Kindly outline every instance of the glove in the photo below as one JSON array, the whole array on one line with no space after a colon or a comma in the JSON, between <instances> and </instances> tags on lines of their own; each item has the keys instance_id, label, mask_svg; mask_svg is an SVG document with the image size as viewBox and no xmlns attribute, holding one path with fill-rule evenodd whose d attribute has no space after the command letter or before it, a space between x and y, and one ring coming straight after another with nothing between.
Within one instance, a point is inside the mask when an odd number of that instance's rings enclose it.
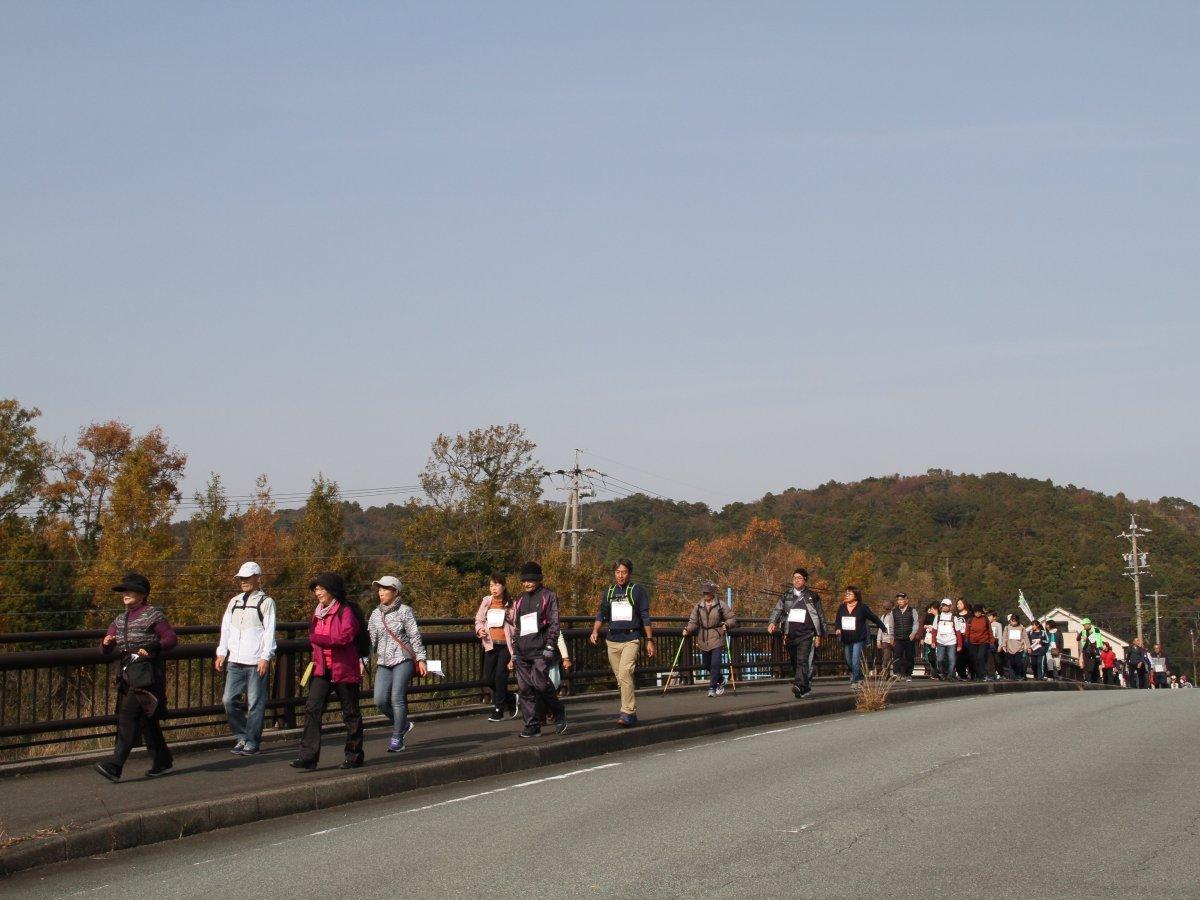
<instances>
[{"instance_id":1,"label":"glove","mask_svg":"<svg viewBox=\"0 0 1200 900\"><path fill-rule=\"evenodd\" d=\"M552 660L554 656L554 652L552 648L546 647L542 652L542 657L548 661Z\"/></svg>"}]
</instances>

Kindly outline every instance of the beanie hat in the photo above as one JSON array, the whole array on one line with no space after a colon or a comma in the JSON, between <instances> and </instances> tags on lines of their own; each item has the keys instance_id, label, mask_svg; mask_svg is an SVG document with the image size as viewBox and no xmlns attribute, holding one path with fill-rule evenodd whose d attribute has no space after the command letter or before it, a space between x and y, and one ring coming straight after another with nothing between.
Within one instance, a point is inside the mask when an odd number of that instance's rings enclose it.
<instances>
[{"instance_id":1,"label":"beanie hat","mask_svg":"<svg viewBox=\"0 0 1200 900\"><path fill-rule=\"evenodd\" d=\"M346 597L346 589L344 580L341 575L335 572L318 573L308 584L308 588L311 592L318 586L322 587L338 600L345 601Z\"/></svg>"},{"instance_id":2,"label":"beanie hat","mask_svg":"<svg viewBox=\"0 0 1200 900\"><path fill-rule=\"evenodd\" d=\"M538 563L530 561L523 565L519 576L521 581L541 582L543 578L542 568Z\"/></svg>"}]
</instances>

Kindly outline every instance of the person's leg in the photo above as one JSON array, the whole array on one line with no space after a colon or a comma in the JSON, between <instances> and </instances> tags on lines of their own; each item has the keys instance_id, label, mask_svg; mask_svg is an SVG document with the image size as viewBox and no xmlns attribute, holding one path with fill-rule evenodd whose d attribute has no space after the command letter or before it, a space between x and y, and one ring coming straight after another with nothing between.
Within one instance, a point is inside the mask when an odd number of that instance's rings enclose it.
<instances>
[{"instance_id":1,"label":"person's leg","mask_svg":"<svg viewBox=\"0 0 1200 900\"><path fill-rule=\"evenodd\" d=\"M618 688L621 689L621 656L622 644L606 640L606 648L609 665L618 684ZM621 708L621 712L625 714L624 699L624 694L622 689Z\"/></svg>"},{"instance_id":2,"label":"person's leg","mask_svg":"<svg viewBox=\"0 0 1200 900\"><path fill-rule=\"evenodd\" d=\"M248 667L236 663L226 662L226 676L223 697L223 704L232 734L236 741L245 742L247 738L247 719L246 712L239 701L242 693L246 690Z\"/></svg>"},{"instance_id":3,"label":"person's leg","mask_svg":"<svg viewBox=\"0 0 1200 900\"><path fill-rule=\"evenodd\" d=\"M854 654L852 648L856 645L850 644L842 644L844 662L849 671L850 684L854 684L855 680L856 669L854 661Z\"/></svg>"},{"instance_id":4,"label":"person's leg","mask_svg":"<svg viewBox=\"0 0 1200 900\"><path fill-rule=\"evenodd\" d=\"M518 688L519 705L525 728L540 732L541 724L541 718L538 714L537 705L538 696L531 672L531 663L520 656L514 656L513 660Z\"/></svg>"},{"instance_id":5,"label":"person's leg","mask_svg":"<svg viewBox=\"0 0 1200 900\"><path fill-rule=\"evenodd\" d=\"M530 675L535 690L541 698L545 708L554 718L556 723L565 723L566 719L564 704L558 697L549 676L550 662L540 657L533 662Z\"/></svg>"},{"instance_id":6,"label":"person's leg","mask_svg":"<svg viewBox=\"0 0 1200 900\"><path fill-rule=\"evenodd\" d=\"M635 640L624 643L622 647L620 656L621 678L618 679L621 693L621 711L630 715L636 715L636 694L635 673L640 642Z\"/></svg>"},{"instance_id":7,"label":"person's leg","mask_svg":"<svg viewBox=\"0 0 1200 900\"><path fill-rule=\"evenodd\" d=\"M709 679L710 689L716 689L719 685L723 683L722 670L722 659L723 647L719 647L710 650L702 651L704 665L709 671Z\"/></svg>"},{"instance_id":8,"label":"person's leg","mask_svg":"<svg viewBox=\"0 0 1200 900\"><path fill-rule=\"evenodd\" d=\"M408 728L407 705L407 694L411 679L414 674L415 665L413 659L406 659L393 669L392 681L390 693L390 704L392 711L393 737L402 738Z\"/></svg>"},{"instance_id":9,"label":"person's leg","mask_svg":"<svg viewBox=\"0 0 1200 900\"><path fill-rule=\"evenodd\" d=\"M122 770L133 748L141 742L141 709L132 691L119 691L117 701L117 738L111 763L118 771Z\"/></svg>"},{"instance_id":10,"label":"person's leg","mask_svg":"<svg viewBox=\"0 0 1200 900\"><path fill-rule=\"evenodd\" d=\"M255 750L260 746L265 716L265 711L268 692L270 670L265 674L259 675L256 667L250 667L248 671L247 694L247 713L245 731L246 750Z\"/></svg>"},{"instance_id":11,"label":"person's leg","mask_svg":"<svg viewBox=\"0 0 1200 900\"><path fill-rule=\"evenodd\" d=\"M161 728L161 704L155 715L147 717L143 715L142 731L146 746L152 761L153 768L160 769L170 768L173 764L173 757L169 749Z\"/></svg>"},{"instance_id":12,"label":"person's leg","mask_svg":"<svg viewBox=\"0 0 1200 900\"><path fill-rule=\"evenodd\" d=\"M802 694L808 692L811 688L813 649L813 641L811 637L796 637L791 644L795 654L795 670L794 685Z\"/></svg>"},{"instance_id":13,"label":"person's leg","mask_svg":"<svg viewBox=\"0 0 1200 900\"><path fill-rule=\"evenodd\" d=\"M335 685L342 709L342 718L347 730L347 736L344 749L345 761L359 766L364 762L362 717L360 709L360 685L356 683L344 683Z\"/></svg>"},{"instance_id":14,"label":"person's leg","mask_svg":"<svg viewBox=\"0 0 1200 900\"><path fill-rule=\"evenodd\" d=\"M376 669L373 687L373 703L381 714L395 727L395 715L392 702L392 690L394 678L394 667L378 665Z\"/></svg>"},{"instance_id":15,"label":"person's leg","mask_svg":"<svg viewBox=\"0 0 1200 900\"><path fill-rule=\"evenodd\" d=\"M975 668L977 671L976 680L986 680L987 676L987 659L989 651L989 644L978 645L975 651Z\"/></svg>"},{"instance_id":16,"label":"person's leg","mask_svg":"<svg viewBox=\"0 0 1200 900\"><path fill-rule=\"evenodd\" d=\"M491 691L491 703L494 708L501 708L503 701L502 695L496 693L495 686L498 663L498 644L494 644L492 649L483 651L482 668L482 675L481 679L486 687Z\"/></svg>"},{"instance_id":17,"label":"person's leg","mask_svg":"<svg viewBox=\"0 0 1200 900\"><path fill-rule=\"evenodd\" d=\"M908 678L912 678L914 670L916 658L917 642L912 639L904 640L904 645L906 649L906 655L903 664L903 677Z\"/></svg>"},{"instance_id":18,"label":"person's leg","mask_svg":"<svg viewBox=\"0 0 1200 900\"><path fill-rule=\"evenodd\" d=\"M315 764L319 761L321 746L321 724L330 691L330 681L328 676L312 675L309 680L305 709L305 720L298 758L303 762Z\"/></svg>"},{"instance_id":19,"label":"person's leg","mask_svg":"<svg viewBox=\"0 0 1200 900\"><path fill-rule=\"evenodd\" d=\"M501 644L497 650L497 669L496 680L493 686L493 690L498 689L500 695L503 699L504 707L511 711L516 711L516 694L508 690L510 674L508 668L511 656L506 645Z\"/></svg>"},{"instance_id":20,"label":"person's leg","mask_svg":"<svg viewBox=\"0 0 1200 900\"><path fill-rule=\"evenodd\" d=\"M879 665L880 674L884 674L889 673L892 669L895 648L895 644L885 644L882 648L881 659Z\"/></svg>"}]
</instances>

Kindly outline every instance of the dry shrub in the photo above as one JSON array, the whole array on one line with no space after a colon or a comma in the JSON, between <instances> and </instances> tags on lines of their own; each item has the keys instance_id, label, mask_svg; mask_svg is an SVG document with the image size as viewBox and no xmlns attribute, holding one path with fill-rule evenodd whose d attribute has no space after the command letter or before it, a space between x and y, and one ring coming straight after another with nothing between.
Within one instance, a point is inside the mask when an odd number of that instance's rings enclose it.
<instances>
[{"instance_id":1,"label":"dry shrub","mask_svg":"<svg viewBox=\"0 0 1200 900\"><path fill-rule=\"evenodd\" d=\"M871 671L865 672L863 680L859 682L855 706L856 710L863 712L884 710L887 706L887 699L892 688L899 680L888 671Z\"/></svg>"}]
</instances>

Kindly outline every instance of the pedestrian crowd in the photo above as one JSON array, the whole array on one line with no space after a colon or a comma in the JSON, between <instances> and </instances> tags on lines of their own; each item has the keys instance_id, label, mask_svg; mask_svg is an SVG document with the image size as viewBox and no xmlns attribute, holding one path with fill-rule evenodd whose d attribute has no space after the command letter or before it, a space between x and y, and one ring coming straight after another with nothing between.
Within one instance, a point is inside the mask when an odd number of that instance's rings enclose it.
<instances>
[{"instance_id":1,"label":"pedestrian crowd","mask_svg":"<svg viewBox=\"0 0 1200 900\"><path fill-rule=\"evenodd\" d=\"M789 588L771 609L766 631L781 640L792 669L792 694L800 700L812 693L816 652L827 639L838 643L855 689L871 670L911 682L918 660L933 679L944 680L1059 679L1065 654L1062 632L1053 620L1022 626L1016 616L946 598L919 611L902 591L876 615L855 586L844 588L833 618L827 621L819 594L808 586L808 571L798 566ZM402 582L392 574L372 582L378 603L368 616L349 596L341 574L326 571L307 584L314 601L308 632L312 658L300 682L306 690L304 727L293 768L313 771L319 764L323 717L330 699L336 695L346 733L341 769L361 768L364 760L360 689L373 664L373 701L392 729L386 752L400 753L414 725L406 710L410 680L429 674L430 666L414 610L401 600ZM493 573L473 621L482 654L483 681L491 696L490 723L522 718L521 738L534 738L547 728L560 735L568 729L567 710L558 695L564 672L573 666L562 632L558 596L543 584L542 567L530 561L520 569L521 593L511 597L503 573ZM95 767L105 778L118 782L132 749L144 742L151 758L150 778L170 772L174 762L161 728L167 700L164 656L179 640L162 611L149 604L150 581L132 572L113 588L124 604L100 644L104 656L117 662L117 739L112 758ZM263 572L256 562L246 562L233 578L241 590L229 600L223 615L213 668L225 676L223 701L237 756L254 756L260 752L271 666L276 650L275 602L263 590ZM635 673L640 654L654 659L655 646L648 591L633 580L633 561L621 558L614 566L612 582L601 595L588 641L598 647L602 634L608 662L619 689L618 727L638 725ZM1084 618L1077 642L1085 680L1138 688L1192 688L1185 674L1173 675L1160 645L1149 652L1139 638L1122 660L1090 620ZM709 698L723 695L735 615L717 597L717 586L706 580L682 630L702 659L701 670L709 672Z\"/></svg>"}]
</instances>

